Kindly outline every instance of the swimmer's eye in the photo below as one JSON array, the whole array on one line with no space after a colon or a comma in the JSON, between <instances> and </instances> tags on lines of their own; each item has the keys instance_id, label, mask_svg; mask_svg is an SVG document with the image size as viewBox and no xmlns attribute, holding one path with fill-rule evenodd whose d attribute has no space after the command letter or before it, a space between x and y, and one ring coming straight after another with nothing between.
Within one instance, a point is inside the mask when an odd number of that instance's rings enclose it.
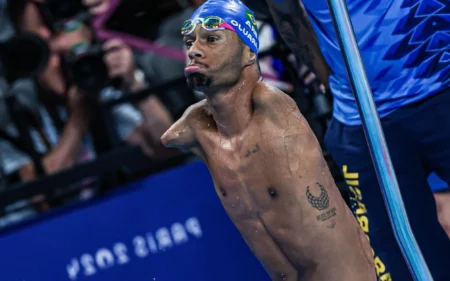
<instances>
[{"instance_id":1,"label":"swimmer's eye","mask_svg":"<svg viewBox=\"0 0 450 281\"><path fill-rule=\"evenodd\" d=\"M188 40L185 42L185 46L188 48L192 46L193 45L193 41L192 40Z\"/></svg>"},{"instance_id":2,"label":"swimmer's eye","mask_svg":"<svg viewBox=\"0 0 450 281\"><path fill-rule=\"evenodd\" d=\"M207 39L208 42L211 43L215 42L219 40L219 38L215 36L209 36Z\"/></svg>"}]
</instances>

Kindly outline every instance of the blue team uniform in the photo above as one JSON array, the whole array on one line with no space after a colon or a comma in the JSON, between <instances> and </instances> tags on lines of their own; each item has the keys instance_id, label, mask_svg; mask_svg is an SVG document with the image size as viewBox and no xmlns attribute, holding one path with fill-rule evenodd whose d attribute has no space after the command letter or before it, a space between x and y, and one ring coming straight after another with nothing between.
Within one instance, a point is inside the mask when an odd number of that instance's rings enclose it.
<instances>
[{"instance_id":1,"label":"blue team uniform","mask_svg":"<svg viewBox=\"0 0 450 281\"><path fill-rule=\"evenodd\" d=\"M426 1L410 0L370 0L347 0L348 8L353 23L355 33L380 117L383 117L401 107L424 99L450 87L450 0L430 0ZM334 98L334 117L343 124L350 125L357 125L361 124L353 96L328 10L326 1L304 1L325 58L333 71L330 76L329 82Z\"/></svg>"},{"instance_id":2,"label":"blue team uniform","mask_svg":"<svg viewBox=\"0 0 450 281\"><path fill-rule=\"evenodd\" d=\"M450 280L450 241L437 219L435 202L427 181L428 174L434 172L449 185L450 181L450 104L450 0L346 0L365 67L377 107L412 229L435 280ZM317 36L323 54L332 71L329 79L331 91L334 97L333 116L325 141L330 153L341 168L348 184L352 210L361 226L370 238L379 280L413 281L391 229L388 216L368 149L353 95L325 0L302 0Z\"/></svg>"}]
</instances>

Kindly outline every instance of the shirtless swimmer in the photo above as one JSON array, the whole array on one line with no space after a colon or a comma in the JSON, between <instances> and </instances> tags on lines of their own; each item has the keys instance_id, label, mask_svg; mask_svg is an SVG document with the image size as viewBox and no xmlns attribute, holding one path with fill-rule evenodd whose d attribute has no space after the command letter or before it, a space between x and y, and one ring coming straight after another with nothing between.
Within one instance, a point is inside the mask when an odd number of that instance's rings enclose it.
<instances>
[{"instance_id":1,"label":"shirtless swimmer","mask_svg":"<svg viewBox=\"0 0 450 281\"><path fill-rule=\"evenodd\" d=\"M164 145L194 152L206 163L214 181L216 190L227 213L241 233L246 242L273 280L300 281L376 281L371 249L368 240L351 212L345 204L324 161L318 141L292 99L284 93L264 82L261 77L257 59L258 41L254 15L242 2L235 0L211 0L204 3L183 26L182 33L186 45L189 64L185 70L188 83L192 88L205 94L206 99L189 107L184 114L161 138Z\"/></svg>"}]
</instances>

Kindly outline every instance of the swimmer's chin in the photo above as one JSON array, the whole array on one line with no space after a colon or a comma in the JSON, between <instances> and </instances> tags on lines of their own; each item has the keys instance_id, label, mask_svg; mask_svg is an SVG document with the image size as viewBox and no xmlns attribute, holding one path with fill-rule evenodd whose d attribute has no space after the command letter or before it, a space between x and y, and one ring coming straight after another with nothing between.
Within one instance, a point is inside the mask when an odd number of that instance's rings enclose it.
<instances>
[{"instance_id":1,"label":"swimmer's chin","mask_svg":"<svg viewBox=\"0 0 450 281\"><path fill-rule=\"evenodd\" d=\"M187 84L190 88L194 90L201 91L208 89L211 85L212 83L212 79L211 77L206 75L199 72L195 72L197 73L191 73L187 78Z\"/></svg>"}]
</instances>

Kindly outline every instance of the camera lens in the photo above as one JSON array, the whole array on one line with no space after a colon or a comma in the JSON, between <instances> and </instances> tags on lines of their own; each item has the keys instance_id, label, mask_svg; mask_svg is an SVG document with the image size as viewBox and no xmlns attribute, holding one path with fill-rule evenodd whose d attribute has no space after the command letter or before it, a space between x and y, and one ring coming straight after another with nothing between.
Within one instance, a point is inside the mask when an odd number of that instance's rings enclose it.
<instances>
[{"instance_id":1,"label":"camera lens","mask_svg":"<svg viewBox=\"0 0 450 281\"><path fill-rule=\"evenodd\" d=\"M106 66L101 55L102 54L86 54L88 55L79 56L77 60L73 62L71 68L74 81L80 88L88 92L98 92L107 85L108 77L107 67Z\"/></svg>"}]
</instances>

